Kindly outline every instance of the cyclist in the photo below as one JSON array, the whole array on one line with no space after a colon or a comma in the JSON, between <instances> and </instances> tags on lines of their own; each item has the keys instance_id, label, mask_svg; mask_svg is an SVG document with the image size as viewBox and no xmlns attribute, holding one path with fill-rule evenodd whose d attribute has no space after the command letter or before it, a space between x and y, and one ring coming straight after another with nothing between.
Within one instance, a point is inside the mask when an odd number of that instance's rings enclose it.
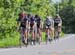
<instances>
[{"instance_id":1,"label":"cyclist","mask_svg":"<svg viewBox=\"0 0 75 55\"><path fill-rule=\"evenodd\" d=\"M29 38L30 34L29 36L30 30L30 22L31 14L27 14L28 22L27 33L28 41L30 40L30 36Z\"/></svg>"},{"instance_id":2,"label":"cyclist","mask_svg":"<svg viewBox=\"0 0 75 55\"><path fill-rule=\"evenodd\" d=\"M60 18L59 14L57 14L54 20L54 27L56 32L57 30L58 34L58 35L54 37L54 39L57 38L59 38L60 33L61 33L62 21L61 16Z\"/></svg>"},{"instance_id":3,"label":"cyclist","mask_svg":"<svg viewBox=\"0 0 75 55\"><path fill-rule=\"evenodd\" d=\"M37 37L38 40L39 38L39 41L43 41L42 40L42 35L41 30L42 26L42 22L41 18L37 15L35 15L36 24L37 34L36 33ZM38 37L37 33L38 34L40 35ZM39 43L40 43L41 42L39 42Z\"/></svg>"},{"instance_id":4,"label":"cyclist","mask_svg":"<svg viewBox=\"0 0 75 55\"><path fill-rule=\"evenodd\" d=\"M32 15L30 19L30 27L32 35L32 46L34 44L35 46L35 38L36 40L35 35L35 28L36 24L34 16Z\"/></svg>"},{"instance_id":5,"label":"cyclist","mask_svg":"<svg viewBox=\"0 0 75 55\"><path fill-rule=\"evenodd\" d=\"M22 12L22 13L19 14L18 23L16 24L19 24L20 30L22 36L21 37L22 41L24 44L28 44L27 41L27 28L28 20L26 16L28 16L26 14Z\"/></svg>"},{"instance_id":6,"label":"cyclist","mask_svg":"<svg viewBox=\"0 0 75 55\"><path fill-rule=\"evenodd\" d=\"M53 23L52 17L48 16L45 21L46 29L46 42L47 44L47 40L52 41L52 39L51 35Z\"/></svg>"}]
</instances>

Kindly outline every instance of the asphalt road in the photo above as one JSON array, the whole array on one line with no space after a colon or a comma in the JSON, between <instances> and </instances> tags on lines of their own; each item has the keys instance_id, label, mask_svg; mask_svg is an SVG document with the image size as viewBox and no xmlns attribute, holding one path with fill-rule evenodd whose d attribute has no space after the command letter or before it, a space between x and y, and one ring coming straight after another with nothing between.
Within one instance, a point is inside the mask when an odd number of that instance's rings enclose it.
<instances>
[{"instance_id":1,"label":"asphalt road","mask_svg":"<svg viewBox=\"0 0 75 55\"><path fill-rule=\"evenodd\" d=\"M61 38L58 40L54 41L51 43L45 44L44 42L39 45L38 44L34 46L30 46L30 44L27 48L23 46L22 48L16 47L18 48L14 47L16 48L12 48L0 49L0 55L75 55L75 35L73 34L69 34L71 35L65 35L65 38Z\"/></svg>"}]
</instances>

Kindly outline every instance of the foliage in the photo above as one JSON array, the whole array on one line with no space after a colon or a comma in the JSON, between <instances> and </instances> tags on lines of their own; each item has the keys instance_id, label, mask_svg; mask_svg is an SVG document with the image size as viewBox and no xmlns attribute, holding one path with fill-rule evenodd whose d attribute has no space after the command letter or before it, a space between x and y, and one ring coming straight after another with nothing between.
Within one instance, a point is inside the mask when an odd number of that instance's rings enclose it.
<instances>
[{"instance_id":1,"label":"foliage","mask_svg":"<svg viewBox=\"0 0 75 55\"><path fill-rule=\"evenodd\" d=\"M74 3L75 0L63 0L63 2L61 2L60 7L60 14L63 20L63 31L66 33L75 33L74 28L75 30L75 24L74 26L75 22L75 1ZM61 9L61 7L62 7L62 8Z\"/></svg>"},{"instance_id":2,"label":"foliage","mask_svg":"<svg viewBox=\"0 0 75 55\"><path fill-rule=\"evenodd\" d=\"M64 32L69 33L75 33L74 28L75 30L75 9L74 11L75 7L71 5L72 6L68 6L64 8L60 11L60 14L63 20L63 26ZM66 32L66 30L67 30L67 31Z\"/></svg>"}]
</instances>

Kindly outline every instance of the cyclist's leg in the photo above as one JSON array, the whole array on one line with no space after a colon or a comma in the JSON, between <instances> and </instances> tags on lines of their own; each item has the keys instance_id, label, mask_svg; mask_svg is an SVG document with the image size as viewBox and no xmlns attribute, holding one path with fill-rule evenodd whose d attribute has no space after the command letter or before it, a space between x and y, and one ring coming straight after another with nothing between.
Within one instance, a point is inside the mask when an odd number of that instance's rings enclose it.
<instances>
[{"instance_id":1,"label":"cyclist's leg","mask_svg":"<svg viewBox=\"0 0 75 55\"><path fill-rule=\"evenodd\" d=\"M49 33L49 42L52 38L52 30L50 26L48 31Z\"/></svg>"},{"instance_id":2,"label":"cyclist's leg","mask_svg":"<svg viewBox=\"0 0 75 55\"><path fill-rule=\"evenodd\" d=\"M54 28L52 27L50 27L50 37L52 41L54 37Z\"/></svg>"},{"instance_id":3,"label":"cyclist's leg","mask_svg":"<svg viewBox=\"0 0 75 55\"><path fill-rule=\"evenodd\" d=\"M27 42L30 42L30 35L29 32L30 34L30 29L27 29Z\"/></svg>"},{"instance_id":4,"label":"cyclist's leg","mask_svg":"<svg viewBox=\"0 0 75 55\"><path fill-rule=\"evenodd\" d=\"M54 39L54 26L52 31L53 35L52 33L53 37L52 35L53 38L51 39Z\"/></svg>"},{"instance_id":5,"label":"cyclist's leg","mask_svg":"<svg viewBox=\"0 0 75 55\"><path fill-rule=\"evenodd\" d=\"M34 36L36 41L37 41L38 35L38 33L37 24L34 28Z\"/></svg>"},{"instance_id":6,"label":"cyclist's leg","mask_svg":"<svg viewBox=\"0 0 75 55\"><path fill-rule=\"evenodd\" d=\"M40 22L39 29L39 33L40 39L42 42L42 31L41 27L42 29L42 24Z\"/></svg>"},{"instance_id":7,"label":"cyclist's leg","mask_svg":"<svg viewBox=\"0 0 75 55\"><path fill-rule=\"evenodd\" d=\"M58 26L58 35L60 38L61 34L61 26Z\"/></svg>"},{"instance_id":8,"label":"cyclist's leg","mask_svg":"<svg viewBox=\"0 0 75 55\"><path fill-rule=\"evenodd\" d=\"M47 34L46 32L47 36L47 41L49 41L49 43L52 39L51 38L51 31L49 26L47 29Z\"/></svg>"},{"instance_id":9,"label":"cyclist's leg","mask_svg":"<svg viewBox=\"0 0 75 55\"><path fill-rule=\"evenodd\" d=\"M45 30L46 34L45 37L46 41L46 45L47 44L48 38L48 27L47 25Z\"/></svg>"},{"instance_id":10,"label":"cyclist's leg","mask_svg":"<svg viewBox=\"0 0 75 55\"><path fill-rule=\"evenodd\" d=\"M32 45L35 44L35 34L34 27L32 27L31 36L32 34Z\"/></svg>"},{"instance_id":11,"label":"cyclist's leg","mask_svg":"<svg viewBox=\"0 0 75 55\"><path fill-rule=\"evenodd\" d=\"M55 28L55 39L58 39L59 38L58 27L57 25Z\"/></svg>"},{"instance_id":12,"label":"cyclist's leg","mask_svg":"<svg viewBox=\"0 0 75 55\"><path fill-rule=\"evenodd\" d=\"M41 40L41 36L39 28L37 26L37 32L36 36L37 34L36 40L40 45Z\"/></svg>"},{"instance_id":13,"label":"cyclist's leg","mask_svg":"<svg viewBox=\"0 0 75 55\"><path fill-rule=\"evenodd\" d=\"M24 31L25 30L24 34L25 36L24 35L25 39L25 44L28 44L27 39L28 39L27 34L27 29L25 27Z\"/></svg>"},{"instance_id":14,"label":"cyclist's leg","mask_svg":"<svg viewBox=\"0 0 75 55\"><path fill-rule=\"evenodd\" d=\"M53 41L54 35L54 27L51 27L51 37Z\"/></svg>"},{"instance_id":15,"label":"cyclist's leg","mask_svg":"<svg viewBox=\"0 0 75 55\"><path fill-rule=\"evenodd\" d=\"M33 27L32 34L32 40L35 40L34 34L35 36L34 32L34 28Z\"/></svg>"},{"instance_id":16,"label":"cyclist's leg","mask_svg":"<svg viewBox=\"0 0 75 55\"><path fill-rule=\"evenodd\" d=\"M23 42L23 38L22 40L23 35L22 31L22 27L21 26L19 32L20 30L20 36L19 40L20 48Z\"/></svg>"},{"instance_id":17,"label":"cyclist's leg","mask_svg":"<svg viewBox=\"0 0 75 55\"><path fill-rule=\"evenodd\" d=\"M57 26L54 26L55 30L54 28L54 39L56 39L57 35Z\"/></svg>"},{"instance_id":18,"label":"cyclist's leg","mask_svg":"<svg viewBox=\"0 0 75 55\"><path fill-rule=\"evenodd\" d=\"M21 39L23 44L25 44L25 41L24 36L25 38L24 31L24 27L21 27Z\"/></svg>"},{"instance_id":19,"label":"cyclist's leg","mask_svg":"<svg viewBox=\"0 0 75 55\"><path fill-rule=\"evenodd\" d=\"M37 43L38 41L38 37L39 39L38 32L38 27L36 26L35 34L36 40Z\"/></svg>"},{"instance_id":20,"label":"cyclist's leg","mask_svg":"<svg viewBox=\"0 0 75 55\"><path fill-rule=\"evenodd\" d=\"M56 38L56 26L54 26L54 41Z\"/></svg>"},{"instance_id":21,"label":"cyclist's leg","mask_svg":"<svg viewBox=\"0 0 75 55\"><path fill-rule=\"evenodd\" d=\"M51 27L49 25L48 29L47 34L48 32L47 36L48 34L48 40L51 41L52 40L51 37Z\"/></svg>"},{"instance_id":22,"label":"cyclist's leg","mask_svg":"<svg viewBox=\"0 0 75 55\"><path fill-rule=\"evenodd\" d=\"M38 35L39 41L42 41L42 36L40 28L40 24L37 24L37 32L39 36Z\"/></svg>"},{"instance_id":23,"label":"cyclist's leg","mask_svg":"<svg viewBox=\"0 0 75 55\"><path fill-rule=\"evenodd\" d=\"M46 35L48 35L48 26L46 26L45 32L46 30Z\"/></svg>"},{"instance_id":24,"label":"cyclist's leg","mask_svg":"<svg viewBox=\"0 0 75 55\"><path fill-rule=\"evenodd\" d=\"M40 41L42 41L42 33L39 27L39 33Z\"/></svg>"}]
</instances>

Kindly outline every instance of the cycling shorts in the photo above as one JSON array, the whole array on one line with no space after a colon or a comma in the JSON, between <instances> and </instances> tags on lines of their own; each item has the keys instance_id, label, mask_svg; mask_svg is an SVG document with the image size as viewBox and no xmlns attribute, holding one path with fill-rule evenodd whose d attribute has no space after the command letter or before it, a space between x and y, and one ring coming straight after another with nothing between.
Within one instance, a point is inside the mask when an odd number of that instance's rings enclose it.
<instances>
[{"instance_id":1,"label":"cycling shorts","mask_svg":"<svg viewBox=\"0 0 75 55\"><path fill-rule=\"evenodd\" d=\"M34 25L34 23L30 23L30 24L31 29Z\"/></svg>"},{"instance_id":2,"label":"cycling shorts","mask_svg":"<svg viewBox=\"0 0 75 55\"><path fill-rule=\"evenodd\" d=\"M46 25L46 28L50 28L51 26L50 25Z\"/></svg>"},{"instance_id":3,"label":"cycling shorts","mask_svg":"<svg viewBox=\"0 0 75 55\"><path fill-rule=\"evenodd\" d=\"M59 23L54 23L54 27L61 27L61 24Z\"/></svg>"},{"instance_id":4,"label":"cycling shorts","mask_svg":"<svg viewBox=\"0 0 75 55\"><path fill-rule=\"evenodd\" d=\"M40 28L40 24L41 23L37 24L37 28Z\"/></svg>"},{"instance_id":5,"label":"cycling shorts","mask_svg":"<svg viewBox=\"0 0 75 55\"><path fill-rule=\"evenodd\" d=\"M58 26L59 23L54 23L54 26Z\"/></svg>"}]
</instances>

